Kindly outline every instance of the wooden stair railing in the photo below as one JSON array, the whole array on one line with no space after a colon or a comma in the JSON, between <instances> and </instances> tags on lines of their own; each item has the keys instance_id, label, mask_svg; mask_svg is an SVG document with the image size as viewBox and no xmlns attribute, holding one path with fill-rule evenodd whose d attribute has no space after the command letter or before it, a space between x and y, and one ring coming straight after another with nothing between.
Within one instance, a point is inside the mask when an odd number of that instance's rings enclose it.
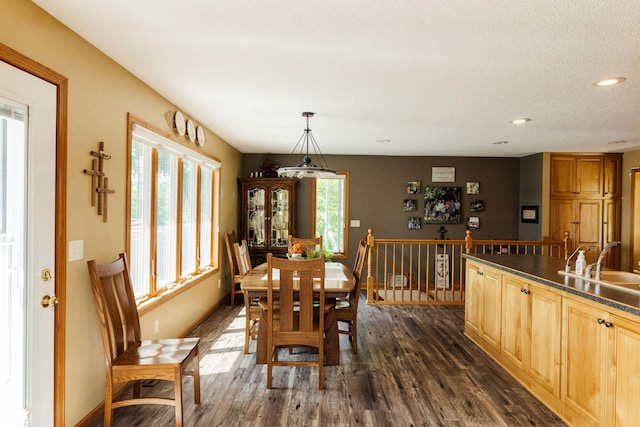
<instances>
[{"instance_id":1,"label":"wooden stair railing","mask_svg":"<svg viewBox=\"0 0 640 427\"><path fill-rule=\"evenodd\" d=\"M513 253L527 255L533 254L563 258L568 256L571 241L567 231L564 240L553 241L549 240L474 240L471 231L467 229L465 239L455 240L422 239L418 240L402 239L378 239L373 234L373 230L369 228L366 240L368 248L367 267L367 303L372 304L447 304L460 305L464 304L465 263L462 254L485 253Z\"/></svg>"}]
</instances>

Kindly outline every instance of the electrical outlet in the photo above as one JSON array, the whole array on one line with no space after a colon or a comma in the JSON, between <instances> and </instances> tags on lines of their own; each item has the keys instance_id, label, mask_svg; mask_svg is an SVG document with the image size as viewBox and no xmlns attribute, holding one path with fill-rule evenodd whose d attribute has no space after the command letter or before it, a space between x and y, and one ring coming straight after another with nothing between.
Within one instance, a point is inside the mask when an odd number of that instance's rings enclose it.
<instances>
[{"instance_id":1,"label":"electrical outlet","mask_svg":"<svg viewBox=\"0 0 640 427\"><path fill-rule=\"evenodd\" d=\"M154 325L154 335L158 333L159 329L159 320L155 320Z\"/></svg>"}]
</instances>

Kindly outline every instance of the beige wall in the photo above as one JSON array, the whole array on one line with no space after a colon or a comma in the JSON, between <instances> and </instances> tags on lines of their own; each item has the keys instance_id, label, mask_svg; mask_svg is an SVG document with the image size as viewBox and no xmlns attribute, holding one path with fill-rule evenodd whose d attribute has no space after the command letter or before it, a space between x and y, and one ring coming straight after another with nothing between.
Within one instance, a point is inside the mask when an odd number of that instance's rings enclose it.
<instances>
[{"instance_id":1,"label":"beige wall","mask_svg":"<svg viewBox=\"0 0 640 427\"><path fill-rule=\"evenodd\" d=\"M68 128L67 221L66 240L84 240L84 260L67 263L66 304L66 425L75 425L104 399L104 372L102 348L85 260L111 261L125 249L126 165L127 112L161 129L172 131L164 117L166 111L180 109L189 117L189 105L175 106L28 0L4 0L0 17L0 42L68 78ZM150 337L154 320L160 320L159 338L182 333L210 311L229 291L228 273L223 270L144 316L142 320L143 336ZM236 179L241 165L241 154L208 130L205 150L222 160L220 230L227 230L236 227L237 201ZM105 224L90 204L90 179L82 170L91 166L89 151L96 150L99 141L104 141L106 151L113 156L103 165L111 186L117 192L109 198L109 221ZM217 289L220 278L224 286Z\"/></svg>"}]
</instances>

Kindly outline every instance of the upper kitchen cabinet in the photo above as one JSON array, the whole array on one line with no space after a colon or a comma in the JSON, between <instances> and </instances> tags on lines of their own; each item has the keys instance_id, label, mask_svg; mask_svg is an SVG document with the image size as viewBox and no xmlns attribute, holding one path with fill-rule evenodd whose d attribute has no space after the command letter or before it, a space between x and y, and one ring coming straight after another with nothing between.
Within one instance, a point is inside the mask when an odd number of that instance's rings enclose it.
<instances>
[{"instance_id":1,"label":"upper kitchen cabinet","mask_svg":"<svg viewBox=\"0 0 640 427\"><path fill-rule=\"evenodd\" d=\"M297 179L281 178L238 178L241 201L240 200L240 239L247 239L252 264L256 265L266 261L266 253L272 253L276 256L285 257L288 247L288 235L295 235L295 223L296 191Z\"/></svg>"},{"instance_id":2,"label":"upper kitchen cabinet","mask_svg":"<svg viewBox=\"0 0 640 427\"><path fill-rule=\"evenodd\" d=\"M607 197L614 197L619 195L621 168L622 159L621 154L603 154L585 155L551 154L551 197L578 198Z\"/></svg>"}]
</instances>

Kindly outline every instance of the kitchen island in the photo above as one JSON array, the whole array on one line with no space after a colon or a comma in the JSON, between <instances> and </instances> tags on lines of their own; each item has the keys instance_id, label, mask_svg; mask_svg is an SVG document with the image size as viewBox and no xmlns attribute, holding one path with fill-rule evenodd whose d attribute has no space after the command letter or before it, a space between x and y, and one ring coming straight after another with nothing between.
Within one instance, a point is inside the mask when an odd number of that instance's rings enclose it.
<instances>
[{"instance_id":1,"label":"kitchen island","mask_svg":"<svg viewBox=\"0 0 640 427\"><path fill-rule=\"evenodd\" d=\"M565 260L536 255L486 254L465 254L466 272L465 334L490 355L544 403L571 425L618 426L635 424L640 416L640 369L635 356L640 353L640 294L608 287L589 281L560 274L565 268Z\"/></svg>"}]
</instances>

